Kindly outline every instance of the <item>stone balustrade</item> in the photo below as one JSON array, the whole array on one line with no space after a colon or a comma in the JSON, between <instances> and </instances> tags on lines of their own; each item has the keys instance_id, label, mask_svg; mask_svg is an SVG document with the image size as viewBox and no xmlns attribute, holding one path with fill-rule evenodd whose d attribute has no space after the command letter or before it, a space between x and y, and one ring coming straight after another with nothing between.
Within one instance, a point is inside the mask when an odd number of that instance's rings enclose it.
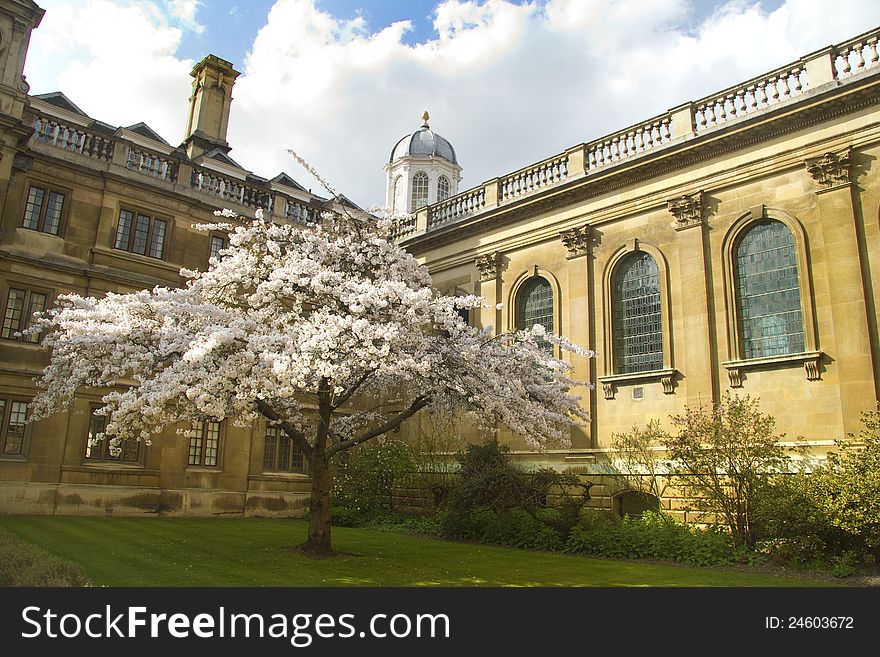
<instances>
[{"instance_id":1,"label":"stone balustrade","mask_svg":"<svg viewBox=\"0 0 880 657\"><path fill-rule=\"evenodd\" d=\"M285 218L291 223L304 226L310 223L317 223L318 219L318 215L317 211L306 204L292 199L285 199Z\"/></svg>"},{"instance_id":2,"label":"stone balustrade","mask_svg":"<svg viewBox=\"0 0 880 657\"><path fill-rule=\"evenodd\" d=\"M176 182L178 173L178 163L161 155L129 146L126 162L126 167L133 171L162 180L170 182Z\"/></svg>"},{"instance_id":3,"label":"stone balustrade","mask_svg":"<svg viewBox=\"0 0 880 657\"><path fill-rule=\"evenodd\" d=\"M878 54L877 43L880 30L873 30L834 47L834 56L835 78L843 79L859 73L864 70L878 66Z\"/></svg>"},{"instance_id":4,"label":"stone balustrade","mask_svg":"<svg viewBox=\"0 0 880 657\"><path fill-rule=\"evenodd\" d=\"M801 61L781 68L711 95L693 103L693 126L698 133L702 131L748 114L759 112L769 107L802 95L809 86L806 67Z\"/></svg>"},{"instance_id":5,"label":"stone balustrade","mask_svg":"<svg viewBox=\"0 0 880 657\"><path fill-rule=\"evenodd\" d=\"M566 179L568 175L568 160L566 155L562 154L547 159L543 161L502 177L499 184L499 202L505 202L529 194L546 187L554 185Z\"/></svg>"},{"instance_id":6,"label":"stone balustrade","mask_svg":"<svg viewBox=\"0 0 880 657\"><path fill-rule=\"evenodd\" d=\"M37 142L45 143L66 151L83 155L87 157L108 162L112 160L114 145L113 140L89 132L80 127L65 124L47 116L38 115L34 123L34 133L32 138Z\"/></svg>"},{"instance_id":7,"label":"stone balustrade","mask_svg":"<svg viewBox=\"0 0 880 657\"><path fill-rule=\"evenodd\" d=\"M481 186L461 193L429 206L427 222L428 230L457 220L463 217L468 216L480 211L485 207L486 201L485 189ZM415 230L415 222L412 229Z\"/></svg>"},{"instance_id":8,"label":"stone balustrade","mask_svg":"<svg viewBox=\"0 0 880 657\"><path fill-rule=\"evenodd\" d=\"M417 228L417 218L415 213L408 216L396 217L391 229L391 240L398 240L403 238L416 232Z\"/></svg>"},{"instance_id":9,"label":"stone balustrade","mask_svg":"<svg viewBox=\"0 0 880 657\"><path fill-rule=\"evenodd\" d=\"M221 175L203 168L193 168L191 183L192 188L218 197L225 201L231 201L243 206L255 209L262 208L267 211L271 212L271 195L268 189L261 189L245 182Z\"/></svg>"},{"instance_id":10,"label":"stone balustrade","mask_svg":"<svg viewBox=\"0 0 880 657\"><path fill-rule=\"evenodd\" d=\"M586 150L586 158L585 165L588 170L600 168L667 143L671 140L671 125L672 119L671 112L653 118L589 143Z\"/></svg>"},{"instance_id":11,"label":"stone balustrade","mask_svg":"<svg viewBox=\"0 0 880 657\"><path fill-rule=\"evenodd\" d=\"M787 101L795 101L809 91L844 80L878 66L878 39L880 32L880 27L842 43L819 51L765 74L758 76L596 140L466 191L427 207L427 222L417 226L415 221L406 224L397 237L403 237L438 229L471 215L495 208L562 183L573 176L589 175L594 171L610 168L634 156L699 136L711 128L723 125L737 118L770 110Z\"/></svg>"}]
</instances>

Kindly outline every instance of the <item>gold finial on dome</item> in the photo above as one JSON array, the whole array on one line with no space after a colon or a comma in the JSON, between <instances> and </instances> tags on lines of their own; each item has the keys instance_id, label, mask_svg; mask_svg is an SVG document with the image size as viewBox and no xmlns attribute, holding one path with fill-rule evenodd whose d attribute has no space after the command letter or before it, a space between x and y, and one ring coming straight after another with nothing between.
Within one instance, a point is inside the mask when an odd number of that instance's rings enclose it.
<instances>
[{"instance_id":1,"label":"gold finial on dome","mask_svg":"<svg viewBox=\"0 0 880 657\"><path fill-rule=\"evenodd\" d=\"M421 118L423 122L421 127L425 128L429 127L428 123L430 116L427 110L425 110Z\"/></svg>"}]
</instances>

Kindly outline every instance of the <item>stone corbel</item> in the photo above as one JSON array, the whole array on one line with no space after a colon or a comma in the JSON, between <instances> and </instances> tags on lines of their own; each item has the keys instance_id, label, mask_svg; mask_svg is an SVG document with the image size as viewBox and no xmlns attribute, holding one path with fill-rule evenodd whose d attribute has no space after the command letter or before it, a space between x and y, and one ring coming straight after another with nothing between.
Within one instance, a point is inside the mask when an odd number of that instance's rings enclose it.
<instances>
[{"instance_id":1,"label":"stone corbel","mask_svg":"<svg viewBox=\"0 0 880 657\"><path fill-rule=\"evenodd\" d=\"M579 227L560 232L560 237L568 252L567 259L572 259L590 254L593 244L591 227L587 224Z\"/></svg>"},{"instance_id":2,"label":"stone corbel","mask_svg":"<svg viewBox=\"0 0 880 657\"><path fill-rule=\"evenodd\" d=\"M613 382L602 382L604 394L605 399L610 400L614 399L616 388Z\"/></svg>"},{"instance_id":3,"label":"stone corbel","mask_svg":"<svg viewBox=\"0 0 880 657\"><path fill-rule=\"evenodd\" d=\"M703 205L703 194L702 190L693 194L687 195L683 195L679 198L667 202L667 209L675 218L674 226L675 230L682 230L698 226L702 224L704 220Z\"/></svg>"},{"instance_id":4,"label":"stone corbel","mask_svg":"<svg viewBox=\"0 0 880 657\"><path fill-rule=\"evenodd\" d=\"M816 381L821 379L820 370L820 364L821 356L816 356L816 357L805 360L804 365L807 381Z\"/></svg>"},{"instance_id":5,"label":"stone corbel","mask_svg":"<svg viewBox=\"0 0 880 657\"><path fill-rule=\"evenodd\" d=\"M674 372L667 375L661 376L661 384L663 389L663 393L668 395L674 393L674 389L675 385L674 380Z\"/></svg>"},{"instance_id":6,"label":"stone corbel","mask_svg":"<svg viewBox=\"0 0 880 657\"><path fill-rule=\"evenodd\" d=\"M480 273L480 281L488 281L497 279L503 271L503 257L501 253L497 251L490 254L480 256L476 259L475 264Z\"/></svg>"},{"instance_id":7,"label":"stone corbel","mask_svg":"<svg viewBox=\"0 0 880 657\"><path fill-rule=\"evenodd\" d=\"M743 388L742 375L742 368L738 367L732 367L727 369L729 380L729 386L732 388Z\"/></svg>"},{"instance_id":8,"label":"stone corbel","mask_svg":"<svg viewBox=\"0 0 880 657\"><path fill-rule=\"evenodd\" d=\"M829 152L818 158L809 158L804 161L807 171L817 184L819 192L825 191L852 184L852 173L851 150L847 149L840 153Z\"/></svg>"},{"instance_id":9,"label":"stone corbel","mask_svg":"<svg viewBox=\"0 0 880 657\"><path fill-rule=\"evenodd\" d=\"M731 388L742 388L745 370L765 370L789 368L793 365L802 364L808 381L816 381L821 380L821 360L824 352L818 351L807 352L760 358L730 361L721 363L727 370Z\"/></svg>"}]
</instances>

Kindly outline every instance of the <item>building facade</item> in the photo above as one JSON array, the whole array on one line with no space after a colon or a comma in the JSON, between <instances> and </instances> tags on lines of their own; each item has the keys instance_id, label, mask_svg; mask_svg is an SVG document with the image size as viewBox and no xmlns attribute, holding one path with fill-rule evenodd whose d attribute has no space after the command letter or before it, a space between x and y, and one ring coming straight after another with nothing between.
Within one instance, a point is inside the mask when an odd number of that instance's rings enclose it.
<instances>
[{"instance_id":1,"label":"building facade","mask_svg":"<svg viewBox=\"0 0 880 657\"><path fill-rule=\"evenodd\" d=\"M773 415L789 441L802 437L820 460L836 441L860 429L860 413L877 407L880 377L878 314L880 294L880 72L877 28L751 79L495 179L418 210L399 229L399 240L429 268L436 288L450 294L479 294L488 301L472 324L503 331L540 324L598 352L594 360L573 357L577 378L595 383L595 389L580 391L593 421L572 433L570 448L531 453L519 436L498 432L520 458L594 475L593 503L614 507L615 479L598 475L608 469L612 436L656 419L666 426L687 407L712 406L727 392L759 397L762 411Z\"/></svg>"},{"instance_id":2,"label":"building facade","mask_svg":"<svg viewBox=\"0 0 880 657\"><path fill-rule=\"evenodd\" d=\"M471 324L501 331L538 323L598 352L595 360L574 359L576 377L596 384L580 391L593 422L572 432L570 447L530 453L521 438L500 430L519 459L575 470L594 480L594 503L614 506L614 479L602 476L614 433L719 401L726 391L755 395L789 438L804 437L818 457L859 426L859 414L877 405L880 364L877 311L880 295L880 76L876 29L723 90L459 193L461 167L451 144L424 125L396 143L386 165L388 206L408 217L399 223L397 239L429 268L436 287L447 294L482 294L488 304L470 317ZM10 0L0 5L0 470L0 512L90 514L166 512L184 514L298 514L309 492L303 460L285 439L262 426L239 429L230 422L200 424L187 439L170 430L149 445L127 444L117 458L87 438L101 429L100 390L83 390L69 412L27 424L27 404L47 357L35 338L17 335L33 315L67 290L91 296L181 283L179 268L204 269L226 237L193 230L193 222L210 222L218 206L251 216L260 207L276 220L306 225L327 204L283 173L266 180L236 164L225 137L236 72L231 64L211 55L195 66L184 143L174 148L143 123L118 128L89 117L62 93L30 96L23 72L28 40L44 12L30 0ZM401 434L415 434L418 420L411 420Z\"/></svg>"},{"instance_id":3,"label":"building facade","mask_svg":"<svg viewBox=\"0 0 880 657\"><path fill-rule=\"evenodd\" d=\"M180 268L206 269L210 257L226 246L226 235L193 230L193 223L214 223L213 211L224 206L251 217L259 206L277 221L304 224L317 217L326 203L282 172L270 180L253 175L232 159L226 136L233 85L238 74L230 63L210 55L195 66L184 143L174 148L143 123L118 128L89 117L60 92L31 97L22 74L30 31L38 26L44 11L28 0L14 0L0 5L0 188L0 295L2 306L0 360L0 512L17 513L96 514L162 512L190 514L299 514L308 498L309 482L303 459L284 436L264 426L237 428L230 421L200 423L188 439L171 428L148 445L129 444L114 458L105 444L89 446L89 434L102 431L103 417L92 412L101 405L102 390L82 390L69 412L27 424L27 403L35 394L33 379L49 361L36 336L17 336L35 312L50 306L57 295L67 292L91 295L181 284Z\"/></svg>"}]
</instances>

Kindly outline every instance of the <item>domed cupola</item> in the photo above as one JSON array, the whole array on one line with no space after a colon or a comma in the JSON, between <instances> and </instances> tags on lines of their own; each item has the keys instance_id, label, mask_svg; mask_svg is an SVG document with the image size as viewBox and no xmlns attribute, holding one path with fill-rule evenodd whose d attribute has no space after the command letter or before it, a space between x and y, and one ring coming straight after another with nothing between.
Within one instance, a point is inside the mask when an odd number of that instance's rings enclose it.
<instances>
[{"instance_id":1,"label":"domed cupola","mask_svg":"<svg viewBox=\"0 0 880 657\"><path fill-rule=\"evenodd\" d=\"M427 111L422 115L422 124L416 131L401 138L393 148L388 162L385 166L387 186L386 197L386 208L397 214L413 213L420 207L440 201L457 193L461 170L452 144L431 129L428 123L430 117Z\"/></svg>"}]
</instances>

